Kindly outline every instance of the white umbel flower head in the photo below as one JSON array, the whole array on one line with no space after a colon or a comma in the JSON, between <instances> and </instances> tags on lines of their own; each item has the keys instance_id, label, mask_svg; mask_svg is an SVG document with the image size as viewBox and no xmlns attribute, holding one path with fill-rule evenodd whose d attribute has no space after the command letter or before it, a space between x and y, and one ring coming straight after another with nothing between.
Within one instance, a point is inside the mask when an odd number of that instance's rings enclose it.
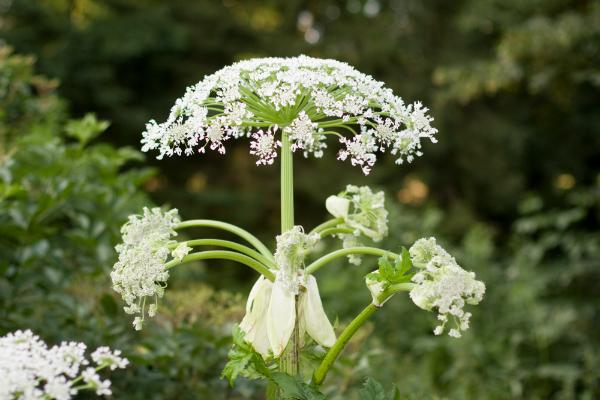
<instances>
[{"instance_id":1,"label":"white umbel flower head","mask_svg":"<svg viewBox=\"0 0 600 400\"><path fill-rule=\"evenodd\" d=\"M410 291L410 297L417 306L426 310L436 310L440 324L433 330L436 335L442 334L447 324L452 321L454 327L450 329L449 335L453 337L460 337L462 332L469 328L470 313L463 310L466 304L476 305L481 302L485 293L485 286L483 282L476 280L474 272L466 271L459 266L454 258L445 251L441 246L437 245L435 238L419 239L409 250L413 265L419 269L412 279L416 286Z\"/></svg>"},{"instance_id":2,"label":"white umbel flower head","mask_svg":"<svg viewBox=\"0 0 600 400\"><path fill-rule=\"evenodd\" d=\"M291 147L293 152L299 149L304 150L304 157L308 157L311 153L317 158L322 157L323 151L327 146L325 142L326 137L323 133L323 128L318 128L318 124L312 121L305 111L301 111L295 119L284 130L284 132L289 134L292 145Z\"/></svg>"},{"instance_id":3,"label":"white umbel flower head","mask_svg":"<svg viewBox=\"0 0 600 400\"><path fill-rule=\"evenodd\" d=\"M91 389L95 391L98 396L109 396L113 393L110 388L111 384L110 380L102 380L95 370L94 368L86 368L81 375L83 380Z\"/></svg>"},{"instance_id":4,"label":"white umbel flower head","mask_svg":"<svg viewBox=\"0 0 600 400\"><path fill-rule=\"evenodd\" d=\"M277 148L281 146L281 142L275 138L274 134L269 127L268 131L259 130L251 135L252 139L250 143L250 154L258 157L257 165L272 165L277 155Z\"/></svg>"},{"instance_id":5,"label":"white umbel flower head","mask_svg":"<svg viewBox=\"0 0 600 400\"><path fill-rule=\"evenodd\" d=\"M380 82L339 61L300 56L289 58L259 58L239 62L220 70L187 89L183 97L177 100L165 122L159 123L153 120L146 125L142 140L142 151L157 150L159 159L174 155L204 153L207 147L224 155L226 140L252 136L251 152L259 157L259 164L271 164L276 152L278 140L269 137L278 131L290 135L293 151L302 150L305 156L321 157L326 146L325 139L328 135L340 136L341 149L337 155L340 160L350 159L351 164L360 167L366 175L376 161L377 153L389 150L400 163L420 155L421 140L427 138L435 142L436 129L430 126L433 119L427 114L428 110L418 102L408 105Z\"/></svg>"},{"instance_id":6,"label":"white umbel flower head","mask_svg":"<svg viewBox=\"0 0 600 400\"><path fill-rule=\"evenodd\" d=\"M69 400L80 391L74 381L79 378L86 380L86 369L81 373L81 368L87 368L94 372L94 377L99 384L93 387L98 395L109 395L110 380L101 381L96 370L106 368L124 368L128 363L127 359L121 357L119 351L112 351L106 347L98 348L91 356L96 368L88 367L91 363L85 356L86 345L82 343L64 342L50 348L37 336L28 330L14 332L0 338L0 399L63 400Z\"/></svg>"},{"instance_id":7,"label":"white umbel flower head","mask_svg":"<svg viewBox=\"0 0 600 400\"><path fill-rule=\"evenodd\" d=\"M277 250L275 257L279 268L275 272L276 280L272 282L261 276L254 285L249 295L246 307L246 314L239 326L245 334L245 339L265 358L271 354L278 358L283 352L292 334L297 320L302 334L306 333L322 346L331 347L336 339L333 328L324 311L315 277L311 275L305 275L301 268L305 256L314 246L318 240L318 235L305 235L301 227L297 226L277 237ZM298 309L296 309L296 299L298 295Z\"/></svg>"},{"instance_id":8,"label":"white umbel flower head","mask_svg":"<svg viewBox=\"0 0 600 400\"><path fill-rule=\"evenodd\" d=\"M123 242L115 247L118 253L118 260L113 267L111 274L114 290L121 294L126 304L125 311L130 314L139 314L134 320L134 327L138 330L142 328L142 324L146 313L152 317L155 312L157 299L163 296L169 274L165 267L166 262L171 254L173 258L181 260L191 249L184 245L179 245L172 253L169 246L175 242L171 238L177 235L173 228L180 222L177 210L173 209L164 213L158 208L149 209L144 207L142 215L132 215L121 230ZM146 311L145 304L148 297L154 302Z\"/></svg>"},{"instance_id":9,"label":"white umbel flower head","mask_svg":"<svg viewBox=\"0 0 600 400\"><path fill-rule=\"evenodd\" d=\"M106 365L112 370L119 368L124 368L130 363L127 359L121 356L121 350L116 350L112 351L111 349L105 346L103 346L96 349L91 355L93 362L97 365Z\"/></svg>"},{"instance_id":10,"label":"white umbel flower head","mask_svg":"<svg viewBox=\"0 0 600 400\"><path fill-rule=\"evenodd\" d=\"M327 198L326 203L326 208L334 217L344 219L337 227L339 228L349 228L354 231L351 233L338 235L343 241L343 247L346 248L360 246L361 244L359 237L365 236L376 242L381 241L388 233L388 213L385 207L385 197L382 191L375 193L367 186L360 187L352 185L348 185L345 191ZM351 255L348 260L354 264L359 265L362 259L356 255Z\"/></svg>"}]
</instances>

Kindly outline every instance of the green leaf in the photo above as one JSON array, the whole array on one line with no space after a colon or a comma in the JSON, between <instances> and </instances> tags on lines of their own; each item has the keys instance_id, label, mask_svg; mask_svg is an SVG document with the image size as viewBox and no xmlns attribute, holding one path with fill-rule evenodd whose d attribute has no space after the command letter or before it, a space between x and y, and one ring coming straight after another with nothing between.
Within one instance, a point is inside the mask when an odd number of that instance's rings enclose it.
<instances>
[{"instance_id":1,"label":"green leaf","mask_svg":"<svg viewBox=\"0 0 600 400\"><path fill-rule=\"evenodd\" d=\"M390 262L387 256L382 256L379 260L378 264L379 266L379 271L381 275L384 279L388 281L392 281L394 278L396 274L395 268L394 267Z\"/></svg>"},{"instance_id":2,"label":"green leaf","mask_svg":"<svg viewBox=\"0 0 600 400\"><path fill-rule=\"evenodd\" d=\"M366 380L363 387L359 392L360 400L394 400L394 398L387 396L383 387L379 382L374 379L369 377Z\"/></svg>"},{"instance_id":3,"label":"green leaf","mask_svg":"<svg viewBox=\"0 0 600 400\"><path fill-rule=\"evenodd\" d=\"M82 119L76 120L71 120L66 124L65 131L67 135L76 139L83 145L87 144L88 142L96 137L107 129L110 123L102 120L98 120L94 114L86 114Z\"/></svg>"},{"instance_id":4,"label":"green leaf","mask_svg":"<svg viewBox=\"0 0 600 400\"><path fill-rule=\"evenodd\" d=\"M225 366L222 372L221 377L226 378L229 382L232 387L236 379L241 375L243 376L243 372L247 369L248 365L251 360L252 356L247 354L242 354L234 352L230 352L228 355L229 360Z\"/></svg>"},{"instance_id":5,"label":"green leaf","mask_svg":"<svg viewBox=\"0 0 600 400\"><path fill-rule=\"evenodd\" d=\"M366 277L372 280L380 282L387 282L387 280L383 277L379 271L378 269L367 274Z\"/></svg>"},{"instance_id":6,"label":"green leaf","mask_svg":"<svg viewBox=\"0 0 600 400\"><path fill-rule=\"evenodd\" d=\"M232 387L237 377L242 376L251 379L266 379L271 376L271 372L261 355L254 351L251 345L244 340L244 332L236 325L233 329L232 335L233 337L233 344L228 354L228 361L221 374L221 378L226 378Z\"/></svg>"},{"instance_id":7,"label":"green leaf","mask_svg":"<svg viewBox=\"0 0 600 400\"><path fill-rule=\"evenodd\" d=\"M303 400L326 400L326 396L320 392L314 387L307 384L296 377L280 372L274 372L271 377L272 381L280 388L284 399Z\"/></svg>"},{"instance_id":8,"label":"green leaf","mask_svg":"<svg viewBox=\"0 0 600 400\"><path fill-rule=\"evenodd\" d=\"M384 282L390 284L395 284L409 282L413 275L409 273L412 267L412 263L409 252L403 246L401 256L394 256L391 261L389 256L382 256L378 261L378 270L367 275L369 278L380 282Z\"/></svg>"},{"instance_id":9,"label":"green leaf","mask_svg":"<svg viewBox=\"0 0 600 400\"><path fill-rule=\"evenodd\" d=\"M390 393L389 395L389 399L392 400L401 400L401 395L399 389L396 387L394 387Z\"/></svg>"},{"instance_id":10,"label":"green leaf","mask_svg":"<svg viewBox=\"0 0 600 400\"><path fill-rule=\"evenodd\" d=\"M402 275L406 274L412 267L412 261L410 255L408 251L405 247L402 247L400 271Z\"/></svg>"}]
</instances>

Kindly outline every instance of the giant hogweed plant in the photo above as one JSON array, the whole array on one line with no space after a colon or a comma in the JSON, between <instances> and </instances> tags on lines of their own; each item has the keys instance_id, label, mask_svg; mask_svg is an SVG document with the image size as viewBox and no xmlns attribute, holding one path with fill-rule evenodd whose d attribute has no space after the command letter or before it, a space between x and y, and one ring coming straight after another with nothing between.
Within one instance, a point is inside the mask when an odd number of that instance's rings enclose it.
<instances>
[{"instance_id":1,"label":"giant hogweed plant","mask_svg":"<svg viewBox=\"0 0 600 400\"><path fill-rule=\"evenodd\" d=\"M259 276L248 297L245 316L234 331L234 344L223 372L232 384L238 376L269 381L267 396L271 398L323 398L318 389L346 344L362 325L395 294L405 291L419 308L436 312L439 323L434 329L436 336L446 332L457 339L469 326L470 313L464 310L465 304L479 304L486 288L471 272L467 272L432 238L419 239L411 247L388 250L366 245L366 240L378 243L387 233L387 215L383 192L374 192L368 187L347 186L344 191L327 199L325 206L333 218L309 230L294 223L293 154L320 157L331 142L342 144L336 158L359 167L367 175L375 164L378 153L390 152L399 165L421 155L421 143L425 138L435 143L437 130L430 125L432 119L421 103L407 104L381 83L341 62L300 56L295 58L268 58L243 61L224 68L188 88L184 96L177 100L165 123L149 122L141 140L143 151L158 150L158 157L201 154L209 149L225 155L228 140L250 138L250 154L257 157L256 165L271 165L280 157L281 181L281 229L274 252L248 231L226 222L207 219L180 220L177 210L144 209L141 215L131 216L122 229L123 242L116 247L119 257L111 274L114 288L124 298L126 312L134 315L133 326L141 330L145 319L155 315L172 269L193 261L219 259L235 261L256 271ZM347 257L349 263L360 264L363 256L379 257L378 268L364 278L373 299L342 332L336 332L325 313L318 290L317 272L335 259ZM178 232L194 226L226 231L243 240L239 242L207 238L176 241ZM314 246L327 237L340 238L342 248L317 258L313 257ZM301 352L320 348L319 365L307 374L302 363Z\"/></svg>"}]
</instances>

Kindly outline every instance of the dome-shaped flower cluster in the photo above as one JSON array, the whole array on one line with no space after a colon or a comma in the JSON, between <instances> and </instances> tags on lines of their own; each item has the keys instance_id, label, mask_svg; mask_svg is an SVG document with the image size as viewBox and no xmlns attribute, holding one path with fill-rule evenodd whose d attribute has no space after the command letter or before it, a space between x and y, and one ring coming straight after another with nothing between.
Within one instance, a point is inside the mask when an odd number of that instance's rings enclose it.
<instances>
[{"instance_id":1,"label":"dome-shaped flower cluster","mask_svg":"<svg viewBox=\"0 0 600 400\"><path fill-rule=\"evenodd\" d=\"M176 259L182 259L191 249L181 244L171 252L171 245L177 242L170 239L177 234L173 229L180 221L176 208L164 213L158 208L149 209L144 207L142 216L131 215L128 221L121 229L123 242L115 247L119 257L113 268L111 275L114 290L121 294L126 304L124 310L130 314L141 314L135 318L133 324L136 329L141 329L145 314L153 317L157 310L157 299L163 296L169 274L164 267L170 255ZM152 304L146 309L146 297L151 297Z\"/></svg>"},{"instance_id":2,"label":"dome-shaped flower cluster","mask_svg":"<svg viewBox=\"0 0 600 400\"><path fill-rule=\"evenodd\" d=\"M12 399L45 400L49 399L64 400L70 399L78 393L84 387L95 391L97 395L111 395L110 380L101 380L97 371L104 368L125 368L128 364L128 360L120 355L120 351L112 351L106 347L100 347L91 354L92 363L85 356L86 344L74 342L65 342L50 348L37 336L28 330L14 332L0 338L0 399ZM82 381L78 386L77 381Z\"/></svg>"},{"instance_id":3,"label":"dome-shaped flower cluster","mask_svg":"<svg viewBox=\"0 0 600 400\"><path fill-rule=\"evenodd\" d=\"M475 279L475 274L461 268L450 254L436 243L436 239L432 237L427 239L419 239L409 250L413 265L419 270L411 279L416 285L410 292L410 297L417 306L426 310L437 309L439 324L433 332L437 335L441 335L450 319L454 322L454 327L450 329L448 334L453 337L461 337L461 332L469 328L470 313L463 310L466 304L476 305L481 302L485 293L485 287L484 283Z\"/></svg>"},{"instance_id":4,"label":"dome-shaped flower cluster","mask_svg":"<svg viewBox=\"0 0 600 400\"><path fill-rule=\"evenodd\" d=\"M388 213L385 207L385 197L382 191L374 193L368 186L364 186L360 187L348 184L345 190L337 195L331 196L326 200L326 209L335 217L344 220L336 227L352 229L352 233L344 233L337 235L342 239L344 248L356 247L361 245L360 236L367 237L376 242L381 241L388 233ZM349 256L349 262L356 265L360 265L361 261L361 257L357 253Z\"/></svg>"},{"instance_id":5,"label":"dome-shaped flower cluster","mask_svg":"<svg viewBox=\"0 0 600 400\"><path fill-rule=\"evenodd\" d=\"M338 138L342 146L338 154L340 160L350 159L351 164L361 167L367 175L376 160L376 153L388 151L396 157L396 162L412 161L415 156L420 156L421 138L427 138L434 142L437 130L430 125L433 118L428 115L428 109L418 102L408 105L380 82L342 62L301 56L292 58L264 58L241 61L220 70L187 89L185 95L177 100L165 122L159 123L153 120L148 123L142 139L142 151L159 150L158 158L174 155L204 153L207 148L225 154L225 143L229 140L244 137L251 137L251 153L258 157L258 164L272 164L281 141L274 137L282 132L289 134L293 150L302 150L305 155L321 156L326 145L325 138L331 135Z\"/></svg>"}]
</instances>

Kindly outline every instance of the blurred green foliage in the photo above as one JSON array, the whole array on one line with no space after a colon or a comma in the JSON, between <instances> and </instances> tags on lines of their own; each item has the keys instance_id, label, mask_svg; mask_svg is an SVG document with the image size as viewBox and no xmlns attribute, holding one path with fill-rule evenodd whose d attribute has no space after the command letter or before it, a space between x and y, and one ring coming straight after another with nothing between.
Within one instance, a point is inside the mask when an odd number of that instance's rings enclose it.
<instances>
[{"instance_id":1,"label":"blurred green foliage","mask_svg":"<svg viewBox=\"0 0 600 400\"><path fill-rule=\"evenodd\" d=\"M179 207L184 218L209 217L234 222L271 241L279 226L278 168L256 168L244 142L227 154L144 162L160 170L141 169L137 152L115 146L138 146L141 129L148 118L162 119L187 85L233 61L244 57L306 54L343 60L385 82L408 101L421 100L432 108L440 134L440 144L426 146L424 158L401 168L383 161L368 178L336 162L332 152L321 160L296 160L297 222L310 227L324 219L324 199L348 183L375 185L389 194L391 233L384 246L399 249L420 237L435 234L465 268L474 270L488 285L487 297L474 314L471 331L460 341L432 336L433 316L418 310L406 297L391 299L351 343L324 391L334 399L359 399L365 376L372 376L407 399L592 399L600 397L600 178L600 6L597 1L539 0L376 0L272 1L46 0L0 0L0 37L22 54L35 54L40 73L60 79L59 99L54 92L57 82L35 75L32 57L0 53L0 331L31 327L48 340L75 339L123 347L137 367L114 379L115 397L180 399L195 398L258 398L259 389L243 379L233 391L219 376L229 347L231 323L240 321L242 298L223 289L248 291L254 277L234 268L192 268L174 273L160 318L140 334L133 332L107 279L120 224L150 199ZM356 269L340 263L320 269L320 287L328 314L342 326L371 299L362 277L377 266L374 260ZM91 111L112 123L108 126L86 113Z\"/></svg>"},{"instance_id":2,"label":"blurred green foliage","mask_svg":"<svg viewBox=\"0 0 600 400\"><path fill-rule=\"evenodd\" d=\"M230 343L228 326L242 316L241 297L207 287L199 281L191 285L184 285L185 276L171 293L168 310L161 315L161 321L140 335L132 329L130 319L121 311L122 303L112 293L109 273L115 258L114 246L120 239L119 228L129 214L136 213L150 201L139 187L153 175L153 170L138 167L143 156L131 147L116 148L97 139L109 125L90 114L81 119L66 119L60 99L50 91L38 91L38 85L49 87L49 82L33 74L32 58L13 55L5 47L0 54L0 77L6 89L1 98L3 110L12 112L0 125L4 133L19 129L18 134L4 136L0 167L0 335L18 329L31 329L52 342L79 339L91 346L106 344L123 350L137 367L114 377L115 396L131 398L196 398L221 393L212 398L246 398L239 391L233 392L218 377Z\"/></svg>"}]
</instances>

